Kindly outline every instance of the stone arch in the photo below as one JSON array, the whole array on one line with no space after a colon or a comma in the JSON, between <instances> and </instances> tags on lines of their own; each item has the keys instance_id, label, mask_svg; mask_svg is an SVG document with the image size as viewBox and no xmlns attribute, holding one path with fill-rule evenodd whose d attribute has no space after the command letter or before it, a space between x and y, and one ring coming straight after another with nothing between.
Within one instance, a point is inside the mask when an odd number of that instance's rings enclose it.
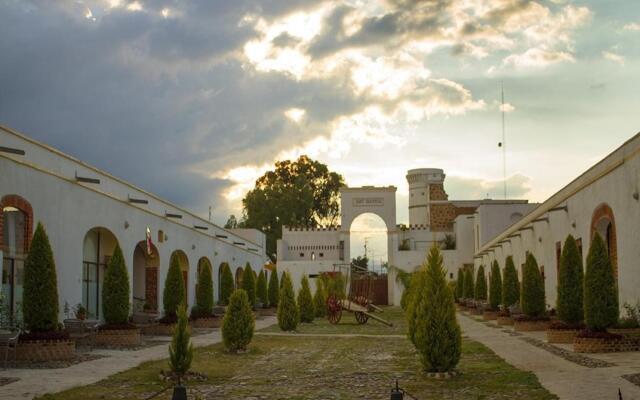
<instances>
[{"instance_id":1,"label":"stone arch","mask_svg":"<svg viewBox=\"0 0 640 400\"><path fill-rule=\"evenodd\" d=\"M606 203L601 203L594 211L591 222L591 237L592 239L596 232L599 233L606 243L607 249L616 277L618 273L617 266L617 238L615 218L612 208Z\"/></svg>"},{"instance_id":2,"label":"stone arch","mask_svg":"<svg viewBox=\"0 0 640 400\"><path fill-rule=\"evenodd\" d=\"M144 240L139 242L134 249L132 275L132 288L134 311L158 312L158 275L160 263L160 258L159 253L155 245Z\"/></svg>"},{"instance_id":3,"label":"stone arch","mask_svg":"<svg viewBox=\"0 0 640 400\"><path fill-rule=\"evenodd\" d=\"M0 250L3 254L0 264L2 268L2 292L7 296L6 300L11 319L18 309L18 305L22 302L22 297L24 262L31 243L33 227L33 208L27 200L17 195L6 195L0 199Z\"/></svg>"},{"instance_id":4,"label":"stone arch","mask_svg":"<svg viewBox=\"0 0 640 400\"><path fill-rule=\"evenodd\" d=\"M187 256L185 252L179 249L172 251L171 258L177 257L179 263L183 278L185 287L185 298L188 306L189 300L189 293L188 288L189 278L188 280L189 274L189 261Z\"/></svg>"},{"instance_id":5,"label":"stone arch","mask_svg":"<svg viewBox=\"0 0 640 400\"><path fill-rule=\"evenodd\" d=\"M116 236L109 229L102 227L95 227L88 230L84 237L83 244L82 283L82 300L81 304L86 308L88 317L98 319L102 318L102 285L106 269L112 255L118 243Z\"/></svg>"}]
</instances>

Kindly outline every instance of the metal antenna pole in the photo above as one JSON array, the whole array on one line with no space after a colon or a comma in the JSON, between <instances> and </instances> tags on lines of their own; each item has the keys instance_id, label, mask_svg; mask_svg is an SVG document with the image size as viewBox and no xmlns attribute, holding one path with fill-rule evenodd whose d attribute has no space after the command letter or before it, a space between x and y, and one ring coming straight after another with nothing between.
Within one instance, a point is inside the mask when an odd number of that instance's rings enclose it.
<instances>
[{"instance_id":1,"label":"metal antenna pole","mask_svg":"<svg viewBox=\"0 0 640 400\"><path fill-rule=\"evenodd\" d=\"M502 107L501 105L502 117L502 140L503 162L503 179L504 199L507 200L507 193L506 170L506 142L505 119L505 115L504 88L503 81L501 81L501 99Z\"/></svg>"}]
</instances>

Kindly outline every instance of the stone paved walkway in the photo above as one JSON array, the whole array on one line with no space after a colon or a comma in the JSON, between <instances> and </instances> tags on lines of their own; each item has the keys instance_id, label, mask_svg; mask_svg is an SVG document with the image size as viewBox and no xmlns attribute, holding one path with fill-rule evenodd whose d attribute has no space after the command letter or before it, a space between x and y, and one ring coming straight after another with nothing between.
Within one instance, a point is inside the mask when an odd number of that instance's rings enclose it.
<instances>
[{"instance_id":1,"label":"stone paved walkway","mask_svg":"<svg viewBox=\"0 0 640 400\"><path fill-rule=\"evenodd\" d=\"M395 338L402 339L407 337L406 335L388 334L339 334L307 333L300 333L278 332L256 332L256 335L261 336L269 336L292 337L321 337L338 338L342 337L347 338L361 337L366 338Z\"/></svg>"},{"instance_id":2,"label":"stone paved walkway","mask_svg":"<svg viewBox=\"0 0 640 400\"><path fill-rule=\"evenodd\" d=\"M96 353L109 356L99 359L80 363L67 368L53 369L11 369L0 371L0 377L10 377L19 378L19 381L0 387L0 399L28 399L48 393L53 393L74 387L91 384L106 378L111 375L134 367L144 362L168 357L168 351L167 346L169 338L167 338L167 343L152 347L134 351L96 350ZM210 333L193 337L192 341L195 347L207 346L221 341L221 333L218 329ZM278 322L275 317L267 317L256 321L256 329L265 328Z\"/></svg>"},{"instance_id":3,"label":"stone paved walkway","mask_svg":"<svg viewBox=\"0 0 640 400\"><path fill-rule=\"evenodd\" d=\"M589 353L589 357L604 360L617 365L613 367L601 368L589 368L580 366L527 343L498 329L490 327L463 314L458 314L461 327L464 335L485 345L506 361L519 369L530 371L536 375L543 386L563 400L618 399L618 389L621 389L624 400L640 400L640 388L621 377L624 375L640 373L640 353L614 353L599 355ZM542 333L526 333L526 335L540 339L544 338ZM562 347L570 350L570 345Z\"/></svg>"}]
</instances>

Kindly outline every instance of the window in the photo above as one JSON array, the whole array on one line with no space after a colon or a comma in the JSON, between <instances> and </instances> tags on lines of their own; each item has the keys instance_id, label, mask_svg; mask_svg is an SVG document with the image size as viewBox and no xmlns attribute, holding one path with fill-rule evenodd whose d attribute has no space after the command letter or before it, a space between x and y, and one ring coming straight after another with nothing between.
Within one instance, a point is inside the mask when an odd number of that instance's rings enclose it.
<instances>
[{"instance_id":1,"label":"window","mask_svg":"<svg viewBox=\"0 0 640 400\"><path fill-rule=\"evenodd\" d=\"M0 249L2 256L0 263L2 270L2 291L4 295L10 318L17 312L22 301L24 268L24 261L28 250L31 233L32 209L26 201L18 196L5 196L0 203L1 218L0 227L2 235L0 239Z\"/></svg>"},{"instance_id":2,"label":"window","mask_svg":"<svg viewBox=\"0 0 640 400\"><path fill-rule=\"evenodd\" d=\"M299 252L299 256L302 258L304 258L304 253L301 252L300 254Z\"/></svg>"},{"instance_id":3,"label":"window","mask_svg":"<svg viewBox=\"0 0 640 400\"><path fill-rule=\"evenodd\" d=\"M164 241L164 232L161 230L159 230L158 233L158 243L163 243Z\"/></svg>"},{"instance_id":4,"label":"window","mask_svg":"<svg viewBox=\"0 0 640 400\"><path fill-rule=\"evenodd\" d=\"M320 258L324 257L324 253L320 252L319 255L319 257L322 257Z\"/></svg>"}]
</instances>

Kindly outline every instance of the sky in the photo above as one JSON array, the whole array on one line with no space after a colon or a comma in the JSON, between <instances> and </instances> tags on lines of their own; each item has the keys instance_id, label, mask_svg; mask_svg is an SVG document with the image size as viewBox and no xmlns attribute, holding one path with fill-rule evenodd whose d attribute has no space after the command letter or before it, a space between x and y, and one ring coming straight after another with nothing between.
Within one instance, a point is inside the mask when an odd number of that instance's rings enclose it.
<instances>
[{"instance_id":1,"label":"sky","mask_svg":"<svg viewBox=\"0 0 640 400\"><path fill-rule=\"evenodd\" d=\"M212 205L214 221L223 224L230 213L241 214L241 199L256 179L277 160L306 154L323 162L344 176L348 185L397 185L398 222L408 221L406 171L411 168L430 167L443 168L447 175L445 187L452 199L502 198L501 110L505 116L508 196L541 202L640 130L640 2L633 0L350 0L336 1L292 0L153 0L0 0L0 122L205 216ZM504 88L505 105L501 107L501 84Z\"/></svg>"}]
</instances>

